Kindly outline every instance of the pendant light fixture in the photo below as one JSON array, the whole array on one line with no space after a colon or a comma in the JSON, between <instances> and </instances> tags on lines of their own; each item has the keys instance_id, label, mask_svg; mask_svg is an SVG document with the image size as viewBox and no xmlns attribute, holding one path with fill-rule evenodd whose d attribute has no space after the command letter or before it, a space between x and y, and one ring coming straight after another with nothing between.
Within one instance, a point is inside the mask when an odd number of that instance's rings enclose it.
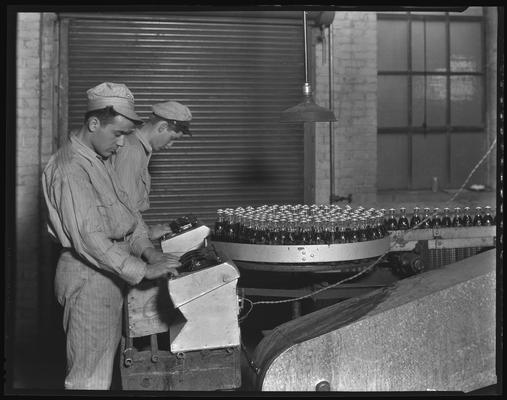
<instances>
[{"instance_id":1,"label":"pendant light fixture","mask_svg":"<svg viewBox=\"0 0 507 400\"><path fill-rule=\"evenodd\" d=\"M306 10L303 14L304 50L305 82L303 89L303 102L300 103L281 112L280 118L280 122L292 123L293 122L325 122L336 121L334 113L330 110L319 106L314 102L311 87L308 81L308 61L307 38L307 33Z\"/></svg>"}]
</instances>

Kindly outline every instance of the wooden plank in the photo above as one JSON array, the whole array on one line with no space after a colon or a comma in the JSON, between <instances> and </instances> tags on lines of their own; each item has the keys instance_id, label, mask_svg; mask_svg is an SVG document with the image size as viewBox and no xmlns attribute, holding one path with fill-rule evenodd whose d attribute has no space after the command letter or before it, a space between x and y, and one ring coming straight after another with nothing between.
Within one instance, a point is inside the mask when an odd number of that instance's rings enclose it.
<instances>
[{"instance_id":1,"label":"wooden plank","mask_svg":"<svg viewBox=\"0 0 507 400\"><path fill-rule=\"evenodd\" d=\"M254 361L261 370L256 380L257 387L265 391L314 391L318 382L327 381L332 391L469 391L496 384L496 253L494 249L437 270L430 271L400 281L388 290L375 291L359 298L351 299L304 316L279 326L260 342L254 353Z\"/></svg>"},{"instance_id":2,"label":"wooden plank","mask_svg":"<svg viewBox=\"0 0 507 400\"><path fill-rule=\"evenodd\" d=\"M160 279L155 281L143 281L135 287L131 288L127 296L128 326L129 331L128 333L130 337L140 337L169 331L169 324L172 318L173 309L173 305L169 296L167 286L167 279Z\"/></svg>"}]
</instances>

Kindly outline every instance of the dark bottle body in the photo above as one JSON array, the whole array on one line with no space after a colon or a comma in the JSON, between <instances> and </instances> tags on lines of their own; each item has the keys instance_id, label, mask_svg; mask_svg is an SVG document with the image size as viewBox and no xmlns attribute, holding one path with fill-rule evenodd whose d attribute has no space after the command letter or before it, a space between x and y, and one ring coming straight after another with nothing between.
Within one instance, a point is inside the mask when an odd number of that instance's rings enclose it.
<instances>
[{"instance_id":1,"label":"dark bottle body","mask_svg":"<svg viewBox=\"0 0 507 400\"><path fill-rule=\"evenodd\" d=\"M482 220L482 224L485 226L490 226L495 225L495 221L491 213L491 207L487 206L484 209L484 214Z\"/></svg>"},{"instance_id":2,"label":"dark bottle body","mask_svg":"<svg viewBox=\"0 0 507 400\"><path fill-rule=\"evenodd\" d=\"M431 217L429 208L424 208L424 215L422 219L423 223L422 221L421 228L424 229L428 229L432 228Z\"/></svg>"},{"instance_id":3,"label":"dark bottle body","mask_svg":"<svg viewBox=\"0 0 507 400\"><path fill-rule=\"evenodd\" d=\"M406 209L403 207L401 207L400 210L400 215L398 221L398 229L401 230L405 230L409 229L409 221L406 214Z\"/></svg>"},{"instance_id":4,"label":"dark bottle body","mask_svg":"<svg viewBox=\"0 0 507 400\"><path fill-rule=\"evenodd\" d=\"M450 211L448 207L444 208L444 214L442 218L442 227L443 227L447 228L452 226L452 220L449 213Z\"/></svg>"},{"instance_id":5,"label":"dark bottle body","mask_svg":"<svg viewBox=\"0 0 507 400\"><path fill-rule=\"evenodd\" d=\"M472 226L473 226L473 219L470 213L470 208L468 207L464 207L464 211L462 219L463 222L463 226L467 227Z\"/></svg>"},{"instance_id":6,"label":"dark bottle body","mask_svg":"<svg viewBox=\"0 0 507 400\"><path fill-rule=\"evenodd\" d=\"M410 227L413 228L421 222L420 208L418 207L414 207L413 214L410 223ZM419 225L418 228L420 227Z\"/></svg>"},{"instance_id":7,"label":"dark bottle body","mask_svg":"<svg viewBox=\"0 0 507 400\"><path fill-rule=\"evenodd\" d=\"M396 218L395 211L395 209L390 209L389 212L389 216L387 222L387 230L389 231L393 231L398 230L398 222Z\"/></svg>"},{"instance_id":8,"label":"dark bottle body","mask_svg":"<svg viewBox=\"0 0 507 400\"><path fill-rule=\"evenodd\" d=\"M433 228L437 228L441 227L442 223L440 215L440 211L439 208L435 208L433 212L432 224Z\"/></svg>"},{"instance_id":9,"label":"dark bottle body","mask_svg":"<svg viewBox=\"0 0 507 400\"><path fill-rule=\"evenodd\" d=\"M473 219L473 225L476 226L481 226L483 225L482 220L483 220L482 213L482 207L476 207L476 211L475 215Z\"/></svg>"},{"instance_id":10,"label":"dark bottle body","mask_svg":"<svg viewBox=\"0 0 507 400\"><path fill-rule=\"evenodd\" d=\"M454 212L454 216L452 220L452 227L461 227L463 226L463 222L461 214L461 208L459 207L455 207Z\"/></svg>"}]
</instances>

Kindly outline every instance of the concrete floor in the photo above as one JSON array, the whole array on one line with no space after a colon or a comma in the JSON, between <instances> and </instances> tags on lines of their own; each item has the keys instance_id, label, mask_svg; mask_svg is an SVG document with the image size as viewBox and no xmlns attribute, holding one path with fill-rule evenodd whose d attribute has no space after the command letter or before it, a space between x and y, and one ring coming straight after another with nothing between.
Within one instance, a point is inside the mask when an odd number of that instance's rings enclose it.
<instances>
[{"instance_id":1,"label":"concrete floor","mask_svg":"<svg viewBox=\"0 0 507 400\"><path fill-rule=\"evenodd\" d=\"M47 390L56 391L62 390L65 373L65 342L60 322L56 323L50 322L55 325L51 339L49 340L36 337L31 341L16 346L14 359L15 363L13 388L33 390L37 393L43 393ZM392 208L406 207L410 213L414 206L425 207L445 207L466 206L473 207L490 205L494 210L496 206L496 192L491 190L479 192L464 190L450 205L446 204L457 191L440 191L435 193L430 191L398 191L378 192L375 204L364 203L360 204L352 202L350 206L355 207L360 205L364 207L385 208ZM495 394L499 387L495 386L480 390L477 394ZM117 376L114 383L115 387L119 389ZM243 363L243 368L247 367Z\"/></svg>"}]
</instances>

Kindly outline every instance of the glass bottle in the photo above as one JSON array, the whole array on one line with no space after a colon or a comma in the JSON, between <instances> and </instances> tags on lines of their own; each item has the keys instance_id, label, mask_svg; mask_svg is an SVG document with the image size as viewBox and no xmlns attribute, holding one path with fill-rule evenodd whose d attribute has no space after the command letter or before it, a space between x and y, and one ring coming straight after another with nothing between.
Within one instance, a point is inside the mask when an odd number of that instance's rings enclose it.
<instances>
[{"instance_id":1,"label":"glass bottle","mask_svg":"<svg viewBox=\"0 0 507 400\"><path fill-rule=\"evenodd\" d=\"M476 226L482 226L483 224L483 216L482 207L478 206L477 205L475 215L473 219L473 225Z\"/></svg>"},{"instance_id":2,"label":"glass bottle","mask_svg":"<svg viewBox=\"0 0 507 400\"><path fill-rule=\"evenodd\" d=\"M405 207L401 207L400 209L400 213L398 221L398 229L401 230L405 230L409 228L409 221L406 214L406 209Z\"/></svg>"},{"instance_id":3,"label":"glass bottle","mask_svg":"<svg viewBox=\"0 0 507 400\"><path fill-rule=\"evenodd\" d=\"M491 226L496 224L492 215L491 207L490 206L486 206L485 208L484 206L484 214L482 220L483 227L484 226Z\"/></svg>"},{"instance_id":4,"label":"glass bottle","mask_svg":"<svg viewBox=\"0 0 507 400\"><path fill-rule=\"evenodd\" d=\"M377 212L378 222L378 227L381 233L381 237L384 237L388 235L389 234L387 228L387 226L385 218L385 213L379 212L378 214Z\"/></svg>"},{"instance_id":5,"label":"glass bottle","mask_svg":"<svg viewBox=\"0 0 507 400\"><path fill-rule=\"evenodd\" d=\"M217 210L217 215L214 228L214 240L219 241L223 241L224 237L224 212L221 208Z\"/></svg>"},{"instance_id":6,"label":"glass bottle","mask_svg":"<svg viewBox=\"0 0 507 400\"><path fill-rule=\"evenodd\" d=\"M452 227L461 227L463 226L463 222L461 214L461 208L459 207L455 207L454 210L454 215L452 221Z\"/></svg>"},{"instance_id":7,"label":"glass bottle","mask_svg":"<svg viewBox=\"0 0 507 400\"><path fill-rule=\"evenodd\" d=\"M329 221L325 221L324 224L324 240L326 244L334 244L335 242L335 238L336 220L333 216Z\"/></svg>"},{"instance_id":8,"label":"glass bottle","mask_svg":"<svg viewBox=\"0 0 507 400\"><path fill-rule=\"evenodd\" d=\"M410 223L410 227L412 228L417 225L421 222L420 208L416 206L413 210L413 214Z\"/></svg>"},{"instance_id":9,"label":"glass bottle","mask_svg":"<svg viewBox=\"0 0 507 400\"><path fill-rule=\"evenodd\" d=\"M378 216L382 218L381 223L387 228L388 219L386 214L386 210L384 209L380 209L378 213L381 214Z\"/></svg>"},{"instance_id":10,"label":"glass bottle","mask_svg":"<svg viewBox=\"0 0 507 400\"><path fill-rule=\"evenodd\" d=\"M247 219L247 227L245 230L245 239L247 243L254 244L256 243L256 237L255 220L250 215Z\"/></svg>"},{"instance_id":11,"label":"glass bottle","mask_svg":"<svg viewBox=\"0 0 507 400\"><path fill-rule=\"evenodd\" d=\"M442 218L442 227L447 228L452 226L452 222L450 214L450 209L447 207L445 207L443 211L444 213L443 217Z\"/></svg>"},{"instance_id":12,"label":"glass bottle","mask_svg":"<svg viewBox=\"0 0 507 400\"><path fill-rule=\"evenodd\" d=\"M340 219L339 221L338 219L338 228L337 243L343 244L348 242L347 234L346 229L346 222L344 219Z\"/></svg>"},{"instance_id":13,"label":"glass bottle","mask_svg":"<svg viewBox=\"0 0 507 400\"><path fill-rule=\"evenodd\" d=\"M356 218L352 218L351 222L350 223L350 235L349 237L350 243L354 243L359 241L359 222Z\"/></svg>"},{"instance_id":14,"label":"glass bottle","mask_svg":"<svg viewBox=\"0 0 507 400\"><path fill-rule=\"evenodd\" d=\"M233 236L232 216L230 212L226 210L224 212L224 225L223 223L224 228L223 241L229 242L233 241L232 239L234 235Z\"/></svg>"},{"instance_id":15,"label":"glass bottle","mask_svg":"<svg viewBox=\"0 0 507 400\"><path fill-rule=\"evenodd\" d=\"M364 217L360 217L359 219L358 226L358 241L360 242L364 242L369 240L367 232L366 220Z\"/></svg>"},{"instance_id":16,"label":"glass bottle","mask_svg":"<svg viewBox=\"0 0 507 400\"><path fill-rule=\"evenodd\" d=\"M260 218L255 222L257 222L256 237L256 244L267 244L268 242L266 226L266 221L264 218Z\"/></svg>"},{"instance_id":17,"label":"glass bottle","mask_svg":"<svg viewBox=\"0 0 507 400\"><path fill-rule=\"evenodd\" d=\"M473 220L470 211L470 207L466 206L468 207L464 207L464 212L462 220L463 220L463 224L465 227L472 226L473 226Z\"/></svg>"},{"instance_id":18,"label":"glass bottle","mask_svg":"<svg viewBox=\"0 0 507 400\"><path fill-rule=\"evenodd\" d=\"M270 246L271 245L276 245L280 244L280 235L279 220L275 219L270 219L272 220L268 220L268 234L267 234Z\"/></svg>"},{"instance_id":19,"label":"glass bottle","mask_svg":"<svg viewBox=\"0 0 507 400\"><path fill-rule=\"evenodd\" d=\"M298 244L305 245L309 245L311 240L310 235L308 220L306 218L302 218L300 223L299 232L299 237Z\"/></svg>"},{"instance_id":20,"label":"glass bottle","mask_svg":"<svg viewBox=\"0 0 507 400\"><path fill-rule=\"evenodd\" d=\"M296 235L296 221L291 218L287 220L287 244L289 245L293 244L297 244Z\"/></svg>"},{"instance_id":21,"label":"glass bottle","mask_svg":"<svg viewBox=\"0 0 507 400\"><path fill-rule=\"evenodd\" d=\"M424 209L424 214L422 220L423 221L420 227L423 229L428 229L432 228L431 217L430 212L430 208L426 207Z\"/></svg>"},{"instance_id":22,"label":"glass bottle","mask_svg":"<svg viewBox=\"0 0 507 400\"><path fill-rule=\"evenodd\" d=\"M286 243L286 222L285 218L281 217L280 219L275 219L276 227L276 229L278 233L278 238L275 244L281 245Z\"/></svg>"},{"instance_id":23,"label":"glass bottle","mask_svg":"<svg viewBox=\"0 0 507 400\"><path fill-rule=\"evenodd\" d=\"M442 223L440 215L440 210L437 206L436 208L434 208L432 220L432 225L434 228L438 228L441 227Z\"/></svg>"},{"instance_id":24,"label":"glass bottle","mask_svg":"<svg viewBox=\"0 0 507 400\"><path fill-rule=\"evenodd\" d=\"M376 218L372 215L371 215L367 217L367 235L369 240L376 240L381 238L380 233L377 229L377 227Z\"/></svg>"},{"instance_id":25,"label":"glass bottle","mask_svg":"<svg viewBox=\"0 0 507 400\"><path fill-rule=\"evenodd\" d=\"M394 231L398 229L398 223L396 217L396 211L394 208L390 208L389 211L389 216L387 222L387 227L388 231Z\"/></svg>"},{"instance_id":26,"label":"glass bottle","mask_svg":"<svg viewBox=\"0 0 507 400\"><path fill-rule=\"evenodd\" d=\"M323 228L322 220L318 219L316 220L315 221L314 230L312 243L317 245L324 244L325 244Z\"/></svg>"}]
</instances>

